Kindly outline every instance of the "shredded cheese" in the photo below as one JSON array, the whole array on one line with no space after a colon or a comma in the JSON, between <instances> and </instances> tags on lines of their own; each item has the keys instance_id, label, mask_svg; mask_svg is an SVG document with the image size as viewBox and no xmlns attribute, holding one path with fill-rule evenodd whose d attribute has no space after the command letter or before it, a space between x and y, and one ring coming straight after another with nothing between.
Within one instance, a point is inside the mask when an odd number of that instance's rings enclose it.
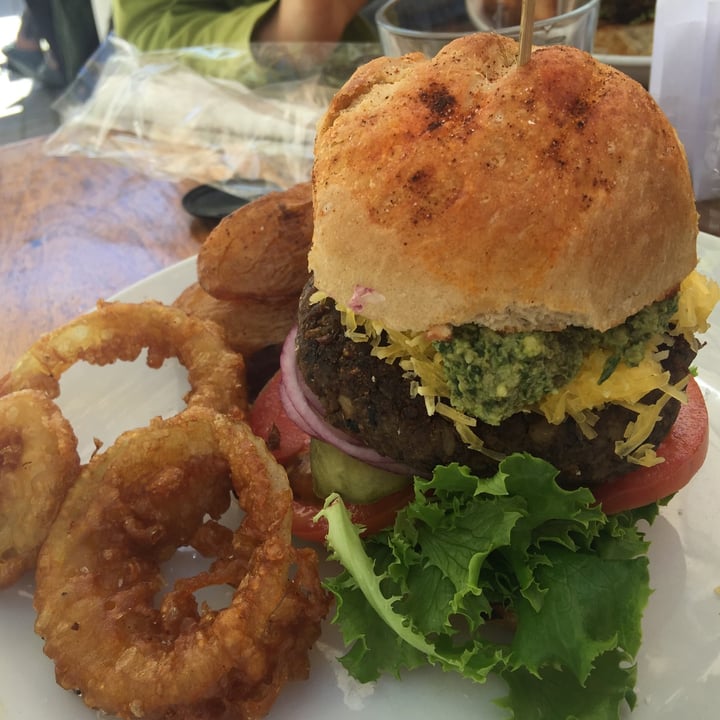
<instances>
[{"instance_id":1,"label":"shredded cheese","mask_svg":"<svg viewBox=\"0 0 720 720\"><path fill-rule=\"evenodd\" d=\"M713 309L720 299L720 285L696 271L692 271L681 283L679 297L678 309L674 319L675 327L672 334L684 335L689 342L694 342L694 333L705 333L709 327L708 319Z\"/></svg>"},{"instance_id":2,"label":"shredded cheese","mask_svg":"<svg viewBox=\"0 0 720 720\"><path fill-rule=\"evenodd\" d=\"M573 418L585 436L592 439L596 434L597 410L608 404L618 404L635 413L636 419L628 424L623 440L616 444L615 452L630 462L646 466L663 462L646 441L661 416L663 408L671 397L686 402L687 377L675 386L669 382L669 373L663 370L661 362L668 354L657 351L663 337L658 337L648 343L642 361L636 366L619 365L605 381L598 383L609 354L603 350L595 350L585 358L580 370L568 384L553 391L530 410L543 414L550 424L560 424L569 417ZM373 355L390 363L397 362L410 382L412 396L423 397L428 415L439 414L453 423L459 435L468 446L498 461L502 456L488 448L472 430L478 420L453 408L449 402L450 392L444 373L442 357L435 349L428 333L413 333L388 330L379 323L365 318L349 309L337 305L348 338L356 342L369 342ZM672 320L674 336L682 335L692 344L698 346L693 334L708 330L708 317L720 298L720 287L713 281L694 271L681 283L677 311ZM661 391L660 399L652 405L643 404L639 400L653 390ZM328 296L318 290L309 301L317 303Z\"/></svg>"}]
</instances>

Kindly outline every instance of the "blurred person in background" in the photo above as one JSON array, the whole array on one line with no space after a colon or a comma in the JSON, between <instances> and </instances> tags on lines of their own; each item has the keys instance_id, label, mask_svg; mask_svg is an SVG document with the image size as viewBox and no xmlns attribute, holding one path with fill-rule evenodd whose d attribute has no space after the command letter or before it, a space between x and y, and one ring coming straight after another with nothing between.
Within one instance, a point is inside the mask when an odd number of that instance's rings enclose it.
<instances>
[{"instance_id":1,"label":"blurred person in background","mask_svg":"<svg viewBox=\"0 0 720 720\"><path fill-rule=\"evenodd\" d=\"M26 77L34 78L49 87L60 87L64 84L61 66L53 51L56 41L50 4L44 0L37 2L31 1L26 6L21 17L21 23L17 36L13 43L3 49L9 67L15 72ZM43 40L47 44L47 48L43 48ZM34 5L34 12L30 7Z\"/></svg>"},{"instance_id":2,"label":"blurred person in background","mask_svg":"<svg viewBox=\"0 0 720 720\"><path fill-rule=\"evenodd\" d=\"M115 33L143 51L171 48L210 46L244 47L254 43L336 42L342 40L358 42L370 42L376 39L372 26L359 15L368 0L210 0L203 2L196 0L113 0L113 20Z\"/></svg>"},{"instance_id":3,"label":"blurred person in background","mask_svg":"<svg viewBox=\"0 0 720 720\"><path fill-rule=\"evenodd\" d=\"M67 85L98 45L98 38L92 11L91 0L25 0L25 9L22 15L20 28L14 42L1 50L7 59L7 64L13 71L36 80L49 88L61 88Z\"/></svg>"},{"instance_id":4,"label":"blurred person in background","mask_svg":"<svg viewBox=\"0 0 720 720\"><path fill-rule=\"evenodd\" d=\"M334 84L348 76L356 63L354 54L362 54L370 44L377 44L377 34L370 14L374 3L361 0L112 0L114 34L143 52L191 48L224 48L238 52L195 54L191 60L185 55L183 61L202 74L241 80L251 85L277 80L299 78L320 69L327 81Z\"/></svg>"}]
</instances>

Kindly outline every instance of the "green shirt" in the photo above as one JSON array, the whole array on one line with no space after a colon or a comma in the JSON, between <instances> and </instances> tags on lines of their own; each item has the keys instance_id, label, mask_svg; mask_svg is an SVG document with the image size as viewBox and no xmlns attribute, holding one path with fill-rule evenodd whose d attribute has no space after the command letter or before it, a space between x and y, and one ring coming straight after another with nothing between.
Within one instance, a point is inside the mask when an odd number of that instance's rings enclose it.
<instances>
[{"instance_id":1,"label":"green shirt","mask_svg":"<svg viewBox=\"0 0 720 720\"><path fill-rule=\"evenodd\" d=\"M164 49L215 45L236 48L248 46L255 26L267 12L271 10L278 0L206 0L202 3L195 0L113 0L113 20L115 33L143 51ZM377 39L368 24L358 17L347 28L343 40L357 42L371 42Z\"/></svg>"},{"instance_id":2,"label":"green shirt","mask_svg":"<svg viewBox=\"0 0 720 720\"><path fill-rule=\"evenodd\" d=\"M182 61L202 74L243 80L252 84L268 81L272 77L294 76L297 70L287 62L287 53L282 50L277 54L268 43L257 43L254 55L249 52L252 34L257 23L271 10L278 0L112 0L114 31L116 35L132 44L142 52L191 48L221 48L217 51L182 53ZM377 37L373 28L359 15L348 25L342 39L346 43L377 43ZM224 52L223 48L240 52Z\"/></svg>"},{"instance_id":3,"label":"green shirt","mask_svg":"<svg viewBox=\"0 0 720 720\"><path fill-rule=\"evenodd\" d=\"M190 0L113 0L113 15L114 29L117 35L144 51L175 48L218 45L236 48L248 46L255 26L264 15L276 4L277 0L264 0L260 2L248 0L208 0L201 2Z\"/></svg>"}]
</instances>

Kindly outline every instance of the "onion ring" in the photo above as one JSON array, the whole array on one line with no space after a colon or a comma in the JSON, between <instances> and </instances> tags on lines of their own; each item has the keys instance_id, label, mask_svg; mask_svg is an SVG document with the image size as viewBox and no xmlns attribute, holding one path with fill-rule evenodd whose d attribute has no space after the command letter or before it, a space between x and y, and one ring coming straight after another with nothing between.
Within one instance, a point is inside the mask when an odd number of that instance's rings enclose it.
<instances>
[{"instance_id":1,"label":"onion ring","mask_svg":"<svg viewBox=\"0 0 720 720\"><path fill-rule=\"evenodd\" d=\"M35 606L37 611L36 632L45 639L45 653L55 661L58 684L80 692L86 705L123 718L165 719L256 718L266 714L285 680L306 677L308 667L307 652L320 633L320 622L329 609L329 599L320 584L314 553L296 552L291 545L292 497L285 472L245 423L197 406L166 420L156 419L148 427L123 433L109 449L90 460L68 495L38 558ZM155 598L163 584L159 565L195 536L204 536L204 545L233 546L205 572L177 582L155 608ZM231 542L214 528L204 533L204 517L218 518L229 504L231 481L245 515ZM230 605L217 611L198 604L192 594L202 587L227 582L235 588Z\"/></svg>"},{"instance_id":2,"label":"onion ring","mask_svg":"<svg viewBox=\"0 0 720 720\"><path fill-rule=\"evenodd\" d=\"M8 587L34 566L39 549L49 531L68 489L80 473L80 462L77 451L77 440L72 428L53 401L40 391L24 390L0 398L0 588Z\"/></svg>"},{"instance_id":3,"label":"onion ring","mask_svg":"<svg viewBox=\"0 0 720 720\"><path fill-rule=\"evenodd\" d=\"M51 399L60 395L59 377L77 361L82 360L97 365L110 364L117 360L134 361L144 348L148 349L147 365L154 368L160 367L167 357L176 357L187 370L191 389L185 399L189 406L199 405L242 416L247 408L244 358L228 348L221 330L215 324L191 317L183 311L157 302L126 303L100 301L96 309L44 335L31 346L6 376L0 380L0 396L19 389L33 388L45 392Z\"/></svg>"}]
</instances>

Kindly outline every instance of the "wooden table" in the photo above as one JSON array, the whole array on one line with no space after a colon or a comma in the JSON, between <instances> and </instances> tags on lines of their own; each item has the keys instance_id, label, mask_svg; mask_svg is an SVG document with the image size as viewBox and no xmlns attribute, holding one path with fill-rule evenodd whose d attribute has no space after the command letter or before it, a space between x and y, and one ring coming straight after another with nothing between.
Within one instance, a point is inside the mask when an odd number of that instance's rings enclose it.
<instances>
[{"instance_id":1,"label":"wooden table","mask_svg":"<svg viewBox=\"0 0 720 720\"><path fill-rule=\"evenodd\" d=\"M157 181L102 160L77 157L63 158L46 157L42 150L42 138L0 147L0 201L2 209L0 235L0 375L10 368L19 355L42 333L56 327L93 306L99 298L105 298L140 279L196 253L211 226L188 215L181 207L181 197L192 185ZM720 236L720 200L700 204L701 229Z\"/></svg>"},{"instance_id":2,"label":"wooden table","mask_svg":"<svg viewBox=\"0 0 720 720\"><path fill-rule=\"evenodd\" d=\"M0 202L2 209L0 225L0 376L4 373L38 336L89 309L101 298L106 298L130 284L196 253L211 226L188 215L181 206L182 195L193 185L154 180L103 160L76 157L54 158L43 155L41 138L0 147Z\"/></svg>"}]
</instances>

